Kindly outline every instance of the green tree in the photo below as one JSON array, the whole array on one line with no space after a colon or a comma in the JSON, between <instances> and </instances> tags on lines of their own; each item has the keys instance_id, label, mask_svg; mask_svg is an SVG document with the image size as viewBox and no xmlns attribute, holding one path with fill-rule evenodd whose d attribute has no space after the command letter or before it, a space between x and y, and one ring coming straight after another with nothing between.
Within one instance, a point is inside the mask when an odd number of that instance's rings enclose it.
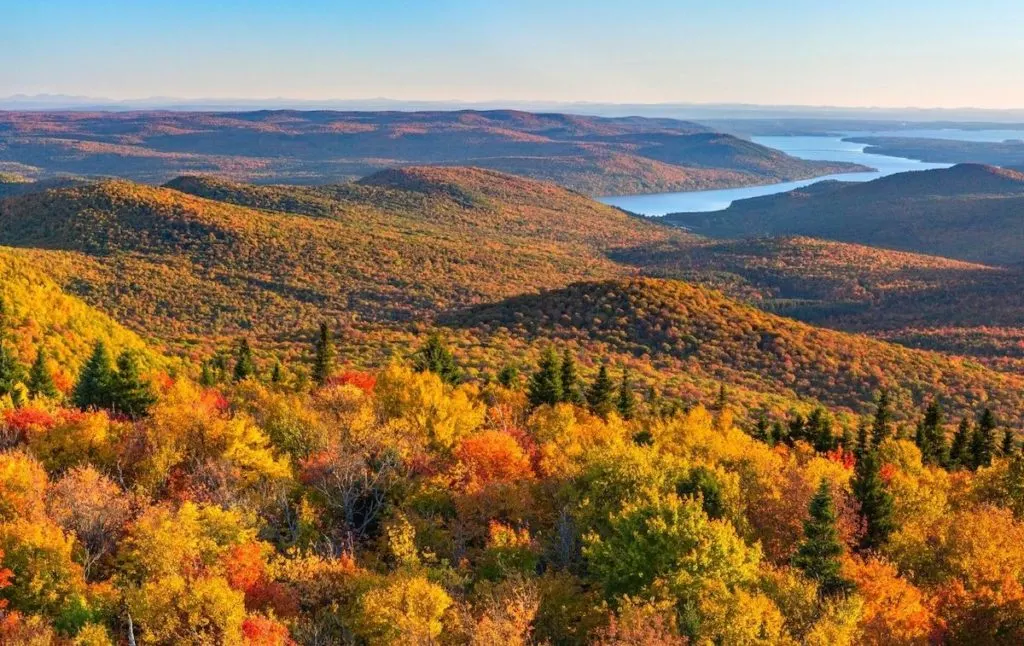
<instances>
[{"instance_id":1,"label":"green tree","mask_svg":"<svg viewBox=\"0 0 1024 646\"><path fill-rule=\"evenodd\" d=\"M59 392L55 385L51 374L47 365L47 357L45 349L39 348L36 358L30 369L26 386L31 397L35 398L42 397L52 398L58 396Z\"/></svg>"},{"instance_id":2,"label":"green tree","mask_svg":"<svg viewBox=\"0 0 1024 646\"><path fill-rule=\"evenodd\" d=\"M199 383L204 387L208 388L214 386L217 382L217 378L213 369L210 361L204 361L202 365Z\"/></svg>"},{"instance_id":3,"label":"green tree","mask_svg":"<svg viewBox=\"0 0 1024 646\"><path fill-rule=\"evenodd\" d=\"M1001 447L1001 454L1004 456L1011 456L1015 451L1016 446L1013 432L1011 430L1007 430L1004 435Z\"/></svg>"},{"instance_id":4,"label":"green tree","mask_svg":"<svg viewBox=\"0 0 1024 646\"><path fill-rule=\"evenodd\" d=\"M807 422L809 437L815 449L820 452L826 452L834 450L837 444L832 427L832 421L827 412L822 408L818 407L810 415Z\"/></svg>"},{"instance_id":5,"label":"green tree","mask_svg":"<svg viewBox=\"0 0 1024 646\"><path fill-rule=\"evenodd\" d=\"M140 365L136 353L127 349L119 355L117 361L117 371L111 374L110 381L110 398L111 408L116 412L135 418L145 416L157 399L149 383L142 378Z\"/></svg>"},{"instance_id":6,"label":"green tree","mask_svg":"<svg viewBox=\"0 0 1024 646\"><path fill-rule=\"evenodd\" d=\"M562 401L578 405L582 405L585 400L582 391L575 358L570 352L567 347L563 352L561 364Z\"/></svg>"},{"instance_id":7,"label":"green tree","mask_svg":"<svg viewBox=\"0 0 1024 646\"><path fill-rule=\"evenodd\" d=\"M564 394L562 384L562 374L559 358L553 346L549 346L542 354L537 369L530 379L528 386L528 397L532 406L539 406L545 404L553 405L563 400Z\"/></svg>"},{"instance_id":8,"label":"green tree","mask_svg":"<svg viewBox=\"0 0 1024 646\"><path fill-rule=\"evenodd\" d=\"M608 373L606 365L602 363L599 369L596 377L587 392L587 400L590 410L595 414L605 418L614 409L614 385Z\"/></svg>"},{"instance_id":9,"label":"green tree","mask_svg":"<svg viewBox=\"0 0 1024 646\"><path fill-rule=\"evenodd\" d=\"M921 451L924 464L946 465L949 461L949 448L947 444L941 407L937 401L933 401L927 408L923 419L918 428L917 443Z\"/></svg>"},{"instance_id":10,"label":"green tree","mask_svg":"<svg viewBox=\"0 0 1024 646\"><path fill-rule=\"evenodd\" d=\"M18 361L13 352L4 338L0 337L0 396L11 394L15 393L18 384L23 380L25 372L23 367Z\"/></svg>"},{"instance_id":11,"label":"green tree","mask_svg":"<svg viewBox=\"0 0 1024 646\"><path fill-rule=\"evenodd\" d=\"M793 565L818 583L820 593L824 596L832 596L846 593L852 589L852 583L842 576L840 556L844 553L836 523L837 517L831 495L831 489L827 480L823 479L809 505L809 517L804 523L804 538L799 545L793 557Z\"/></svg>"},{"instance_id":12,"label":"green tree","mask_svg":"<svg viewBox=\"0 0 1024 646\"><path fill-rule=\"evenodd\" d=\"M254 376L256 372L256 368L251 348L246 338L240 338L236 352L236 360L234 368L233 377L234 381L238 382L243 381Z\"/></svg>"},{"instance_id":13,"label":"green tree","mask_svg":"<svg viewBox=\"0 0 1024 646\"><path fill-rule=\"evenodd\" d=\"M620 385L617 403L616 407L620 416L625 420L630 420L635 417L637 405L635 395L628 370L624 369Z\"/></svg>"},{"instance_id":14,"label":"green tree","mask_svg":"<svg viewBox=\"0 0 1024 646\"><path fill-rule=\"evenodd\" d=\"M991 464L995 448L995 439L996 421L993 413L989 408L985 408L980 416L971 440L971 448L972 466L976 469L983 466L987 466Z\"/></svg>"},{"instance_id":15,"label":"green tree","mask_svg":"<svg viewBox=\"0 0 1024 646\"><path fill-rule=\"evenodd\" d=\"M890 396L888 390L883 389L880 393L876 402L876 410L872 425L872 441L875 447L878 447L881 443L892 435L892 417Z\"/></svg>"},{"instance_id":16,"label":"green tree","mask_svg":"<svg viewBox=\"0 0 1024 646\"><path fill-rule=\"evenodd\" d=\"M971 423L966 416L961 421L953 437L951 445L949 463L951 467L958 468L970 468L973 463L971 452L971 442L972 434Z\"/></svg>"},{"instance_id":17,"label":"green tree","mask_svg":"<svg viewBox=\"0 0 1024 646\"><path fill-rule=\"evenodd\" d=\"M855 456L857 460L863 459L871 450L870 434L868 425L863 421L858 428L856 443L854 450Z\"/></svg>"},{"instance_id":18,"label":"green tree","mask_svg":"<svg viewBox=\"0 0 1024 646\"><path fill-rule=\"evenodd\" d=\"M439 333L433 332L428 338L424 344L414 355L414 368L419 372L432 372L438 375L442 381L450 385L456 385L461 382L462 378L461 370L457 365L453 354L447 347Z\"/></svg>"},{"instance_id":19,"label":"green tree","mask_svg":"<svg viewBox=\"0 0 1024 646\"><path fill-rule=\"evenodd\" d=\"M272 368L271 377L271 383L276 384L281 384L284 378L283 373L283 369L280 360L275 360Z\"/></svg>"},{"instance_id":20,"label":"green tree","mask_svg":"<svg viewBox=\"0 0 1024 646\"><path fill-rule=\"evenodd\" d=\"M497 376L497 379L500 384L506 388L513 389L518 389L520 386L520 374L519 369L516 365L508 364L501 368Z\"/></svg>"},{"instance_id":21,"label":"green tree","mask_svg":"<svg viewBox=\"0 0 1024 646\"><path fill-rule=\"evenodd\" d=\"M312 374L313 381L319 386L323 386L330 377L333 371L333 365L335 354L334 346L331 334L328 326L325 322L321 322L319 329L319 333L315 345L315 353Z\"/></svg>"},{"instance_id":22,"label":"green tree","mask_svg":"<svg viewBox=\"0 0 1024 646\"><path fill-rule=\"evenodd\" d=\"M865 531L859 542L859 548L863 550L876 550L882 547L895 529L893 517L893 500L891 495L886 489L880 473L880 461L876 452L870 451L857 460L854 478L852 482L853 493L860 506L860 513L864 521Z\"/></svg>"},{"instance_id":23,"label":"green tree","mask_svg":"<svg viewBox=\"0 0 1024 646\"><path fill-rule=\"evenodd\" d=\"M111 383L113 376L113 369L109 353L104 342L100 340L95 346L92 354L83 369L76 384L73 395L74 404L81 409L100 408L109 409L112 403L111 396Z\"/></svg>"}]
</instances>

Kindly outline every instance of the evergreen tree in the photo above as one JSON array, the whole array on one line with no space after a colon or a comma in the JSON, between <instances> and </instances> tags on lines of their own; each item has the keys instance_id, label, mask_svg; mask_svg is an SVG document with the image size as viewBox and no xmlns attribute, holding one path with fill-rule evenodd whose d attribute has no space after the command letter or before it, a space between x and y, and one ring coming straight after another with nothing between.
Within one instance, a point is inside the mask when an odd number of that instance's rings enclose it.
<instances>
[{"instance_id":1,"label":"evergreen tree","mask_svg":"<svg viewBox=\"0 0 1024 646\"><path fill-rule=\"evenodd\" d=\"M801 414L791 411L788 426L788 430L787 439L790 444L794 444L798 441L808 441L807 424L807 420Z\"/></svg>"},{"instance_id":2,"label":"evergreen tree","mask_svg":"<svg viewBox=\"0 0 1024 646\"><path fill-rule=\"evenodd\" d=\"M327 324L322 322L319 328L319 333L315 345L315 354L312 372L312 377L315 384L322 387L330 377L333 371L333 365L335 353L334 346L330 331Z\"/></svg>"},{"instance_id":3,"label":"evergreen tree","mask_svg":"<svg viewBox=\"0 0 1024 646\"><path fill-rule=\"evenodd\" d=\"M951 467L958 468L969 468L973 466L973 460L971 454L971 443L972 433L971 424L968 418L964 417L961 421L953 437L951 445L949 462Z\"/></svg>"},{"instance_id":4,"label":"evergreen tree","mask_svg":"<svg viewBox=\"0 0 1024 646\"><path fill-rule=\"evenodd\" d=\"M722 411L727 407L728 403L728 394L726 388L724 384L720 383L714 409L718 411Z\"/></svg>"},{"instance_id":5,"label":"evergreen tree","mask_svg":"<svg viewBox=\"0 0 1024 646\"><path fill-rule=\"evenodd\" d=\"M856 450L857 444L857 436L853 429L848 426L843 428L842 438L841 436L840 444L845 451L852 452Z\"/></svg>"},{"instance_id":6,"label":"evergreen tree","mask_svg":"<svg viewBox=\"0 0 1024 646\"><path fill-rule=\"evenodd\" d=\"M561 366L562 401L578 405L583 404L585 400L582 391L575 359L567 348L563 352Z\"/></svg>"},{"instance_id":7,"label":"evergreen tree","mask_svg":"<svg viewBox=\"0 0 1024 646\"><path fill-rule=\"evenodd\" d=\"M127 350L120 354L117 360L117 371L111 375L109 392L111 408L116 412L135 418L145 416L156 401L156 397L149 383L142 379L140 366L135 352Z\"/></svg>"},{"instance_id":8,"label":"evergreen tree","mask_svg":"<svg viewBox=\"0 0 1024 646\"><path fill-rule=\"evenodd\" d=\"M823 452L827 452L836 448L836 442L832 428L832 421L825 410L819 407L814 410L808 419L808 432L811 441L816 451Z\"/></svg>"},{"instance_id":9,"label":"evergreen tree","mask_svg":"<svg viewBox=\"0 0 1024 646\"><path fill-rule=\"evenodd\" d=\"M918 427L917 443L921 451L924 464L947 465L949 460L949 448L947 444L941 407L937 401L933 401L926 410L925 415Z\"/></svg>"},{"instance_id":10,"label":"evergreen tree","mask_svg":"<svg viewBox=\"0 0 1024 646\"><path fill-rule=\"evenodd\" d=\"M108 409L112 406L111 391L111 386L113 375L113 370L110 356L103 341L98 341L91 356L83 368L73 394L73 401L76 406L83 410L94 408L103 408Z\"/></svg>"},{"instance_id":11,"label":"evergreen tree","mask_svg":"<svg viewBox=\"0 0 1024 646\"><path fill-rule=\"evenodd\" d=\"M771 427L771 434L769 443L773 446L785 440L786 438L786 428L780 420L775 420Z\"/></svg>"},{"instance_id":12,"label":"evergreen tree","mask_svg":"<svg viewBox=\"0 0 1024 646\"><path fill-rule=\"evenodd\" d=\"M590 410L595 414L605 418L614 409L614 385L608 373L606 365L602 364L599 368L597 376L587 392L587 399Z\"/></svg>"},{"instance_id":13,"label":"evergreen tree","mask_svg":"<svg viewBox=\"0 0 1024 646\"><path fill-rule=\"evenodd\" d=\"M804 523L804 537L793 557L793 565L819 584L820 595L831 596L845 593L852 589L852 583L842 577L840 558L844 552L836 524L837 518L828 481L822 478L820 486L810 502L809 509L810 516Z\"/></svg>"},{"instance_id":14,"label":"evergreen tree","mask_svg":"<svg viewBox=\"0 0 1024 646\"><path fill-rule=\"evenodd\" d=\"M758 416L752 435L756 439L769 444L772 444L771 437L771 428L767 416L764 411L761 411Z\"/></svg>"},{"instance_id":15,"label":"evergreen tree","mask_svg":"<svg viewBox=\"0 0 1024 646\"><path fill-rule=\"evenodd\" d=\"M871 446L869 428L866 423L861 423L858 428L856 444L854 451L855 456L858 461L864 458L871 450Z\"/></svg>"},{"instance_id":16,"label":"evergreen tree","mask_svg":"<svg viewBox=\"0 0 1024 646\"><path fill-rule=\"evenodd\" d=\"M630 420L635 417L637 404L636 399L630 379L628 370L624 370L622 376L617 403L617 409L621 417L625 420Z\"/></svg>"},{"instance_id":17,"label":"evergreen tree","mask_svg":"<svg viewBox=\"0 0 1024 646\"><path fill-rule=\"evenodd\" d=\"M199 382L204 387L209 388L213 386L217 383L217 379L215 375L210 361L203 361Z\"/></svg>"},{"instance_id":18,"label":"evergreen tree","mask_svg":"<svg viewBox=\"0 0 1024 646\"><path fill-rule=\"evenodd\" d=\"M520 385L520 373L518 367L509 364L502 367L497 376L498 383L509 389L518 389Z\"/></svg>"},{"instance_id":19,"label":"evergreen tree","mask_svg":"<svg viewBox=\"0 0 1024 646\"><path fill-rule=\"evenodd\" d=\"M281 384L284 378L283 375L283 369L280 360L275 360L272 370L270 379L272 384Z\"/></svg>"},{"instance_id":20,"label":"evergreen tree","mask_svg":"<svg viewBox=\"0 0 1024 646\"><path fill-rule=\"evenodd\" d=\"M528 398L532 406L539 406L544 404L553 405L563 400L562 374L559 358L553 346L549 346L542 354L537 371L531 376L528 386Z\"/></svg>"},{"instance_id":21,"label":"evergreen tree","mask_svg":"<svg viewBox=\"0 0 1024 646\"><path fill-rule=\"evenodd\" d=\"M892 435L892 430L891 426L892 420L891 404L889 392L883 389L880 393L876 403L876 410L872 425L872 441L875 447L877 447Z\"/></svg>"},{"instance_id":22,"label":"evergreen tree","mask_svg":"<svg viewBox=\"0 0 1024 646\"><path fill-rule=\"evenodd\" d=\"M42 397L52 398L58 396L59 392L55 385L51 374L47 365L47 356L44 348L39 348L36 358L30 369L26 386L31 397L35 398Z\"/></svg>"},{"instance_id":23,"label":"evergreen tree","mask_svg":"<svg viewBox=\"0 0 1024 646\"><path fill-rule=\"evenodd\" d=\"M246 338L240 339L236 353L236 360L234 368L233 378L236 383L255 376L256 368L251 348Z\"/></svg>"},{"instance_id":24,"label":"evergreen tree","mask_svg":"<svg viewBox=\"0 0 1024 646\"><path fill-rule=\"evenodd\" d=\"M1013 455L1016 447L1014 435L1012 431L1008 430L1004 434L1001 446L1001 454L1006 457Z\"/></svg>"},{"instance_id":25,"label":"evergreen tree","mask_svg":"<svg viewBox=\"0 0 1024 646\"><path fill-rule=\"evenodd\" d=\"M432 372L438 375L445 384L456 385L461 382L462 378L461 370L457 365L453 354L446 346L439 332L433 332L414 356L414 368L420 372Z\"/></svg>"},{"instance_id":26,"label":"evergreen tree","mask_svg":"<svg viewBox=\"0 0 1024 646\"><path fill-rule=\"evenodd\" d=\"M860 512L865 524L865 532L860 541L859 547L863 550L877 550L886 542L895 528L893 518L892 497L886 489L880 474L880 462L876 452L870 451L857 460L854 478L852 484L853 493L860 505Z\"/></svg>"},{"instance_id":27,"label":"evergreen tree","mask_svg":"<svg viewBox=\"0 0 1024 646\"><path fill-rule=\"evenodd\" d=\"M989 408L985 408L980 417L974 431L971 441L971 461L974 469L990 465L995 451L995 437L996 421L994 416Z\"/></svg>"}]
</instances>

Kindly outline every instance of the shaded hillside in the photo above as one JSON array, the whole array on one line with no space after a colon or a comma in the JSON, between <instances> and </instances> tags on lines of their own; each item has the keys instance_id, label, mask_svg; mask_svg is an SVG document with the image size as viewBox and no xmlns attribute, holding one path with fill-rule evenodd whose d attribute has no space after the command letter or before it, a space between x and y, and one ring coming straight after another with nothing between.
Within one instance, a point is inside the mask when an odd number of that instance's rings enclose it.
<instances>
[{"instance_id":1,"label":"shaded hillside","mask_svg":"<svg viewBox=\"0 0 1024 646\"><path fill-rule=\"evenodd\" d=\"M479 307L450 318L451 325L476 329L480 335L574 340L648 359L662 370L709 377L757 390L817 399L835 405L858 408L879 388L893 388L918 402L939 391L955 409L979 398L988 398L1006 415L1017 418L1024 404L1024 379L992 371L975 363L950 358L940 354L913 350L863 337L817 328L734 302L716 292L677 281L654 279L632 279L574 284L562 290L511 298L501 303Z\"/></svg>"},{"instance_id":2,"label":"shaded hillside","mask_svg":"<svg viewBox=\"0 0 1024 646\"><path fill-rule=\"evenodd\" d=\"M911 158L929 162L948 163L977 163L1020 168L1024 168L1024 131L1018 139L999 142L962 141L926 138L904 137L853 137L848 140L857 143L868 144L864 152Z\"/></svg>"},{"instance_id":3,"label":"shaded hillside","mask_svg":"<svg viewBox=\"0 0 1024 646\"><path fill-rule=\"evenodd\" d=\"M860 169L852 164L800 160L735 137L719 134L693 123L669 119L607 118L509 111L403 112L262 111L246 113L133 112L121 113L0 113L0 161L28 165L45 174L115 175L140 181L160 182L184 173L213 173L247 181L307 183L352 179L389 167L409 165L471 165L548 180L592 194L624 194L736 186L802 178Z\"/></svg>"},{"instance_id":4,"label":"shaded hillside","mask_svg":"<svg viewBox=\"0 0 1024 646\"><path fill-rule=\"evenodd\" d=\"M114 181L11 198L0 203L0 244L70 252L39 260L73 290L135 328L160 334L165 340L194 335L209 337L249 330L278 337L308 328L323 316L382 322L429 318L434 312L583 280L620 276L632 271L606 258L616 249L684 237L670 228L636 218L555 186L479 170L445 169L411 169L374 177L363 183L317 189L243 186L184 179L174 184L183 188L216 190L218 197L252 205L259 209L201 198L175 190Z\"/></svg>"},{"instance_id":5,"label":"shaded hillside","mask_svg":"<svg viewBox=\"0 0 1024 646\"><path fill-rule=\"evenodd\" d=\"M666 216L664 221L683 226L692 232L719 237L747 237L769 235L803 235L910 251L991 264L1012 264L1022 262L1024 250L1024 174L992 167L964 164L948 169L903 173L860 184L835 184L809 191L799 190L772 196L739 201L726 210L712 213L680 213Z\"/></svg>"}]
</instances>

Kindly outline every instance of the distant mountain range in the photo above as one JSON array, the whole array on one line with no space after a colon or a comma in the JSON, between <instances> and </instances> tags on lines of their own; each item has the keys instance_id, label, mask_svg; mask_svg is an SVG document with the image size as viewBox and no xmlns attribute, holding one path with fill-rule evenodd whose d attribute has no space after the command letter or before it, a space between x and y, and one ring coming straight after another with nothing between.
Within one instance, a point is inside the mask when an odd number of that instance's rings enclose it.
<instances>
[{"instance_id":1,"label":"distant mountain range","mask_svg":"<svg viewBox=\"0 0 1024 646\"><path fill-rule=\"evenodd\" d=\"M961 164L948 169L896 174L866 183L824 182L790 192L738 201L726 210L710 213L680 213L667 215L664 221L682 226L694 233L725 238L800 235L916 252L991 264L1012 265L1024 262L1024 174L1010 170L975 164Z\"/></svg>"},{"instance_id":2,"label":"distant mountain range","mask_svg":"<svg viewBox=\"0 0 1024 646\"><path fill-rule=\"evenodd\" d=\"M0 112L0 172L38 179L65 175L122 177L156 184L186 173L207 173L244 181L311 184L361 177L385 168L420 164L476 166L551 181L591 195L631 194L730 187L777 182L866 169L855 164L802 160L689 121L633 117L609 118L503 110L499 111L413 112L260 111L248 112Z\"/></svg>"}]
</instances>

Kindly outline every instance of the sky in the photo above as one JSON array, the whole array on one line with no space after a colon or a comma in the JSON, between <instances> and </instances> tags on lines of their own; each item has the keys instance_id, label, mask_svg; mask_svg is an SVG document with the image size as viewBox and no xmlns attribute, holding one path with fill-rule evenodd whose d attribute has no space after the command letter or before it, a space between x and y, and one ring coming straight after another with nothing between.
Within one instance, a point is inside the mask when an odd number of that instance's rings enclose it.
<instances>
[{"instance_id":1,"label":"sky","mask_svg":"<svg viewBox=\"0 0 1024 646\"><path fill-rule=\"evenodd\" d=\"M287 2L272 0L0 0L0 97L18 94L63 94L122 99L157 97L195 98L392 99L484 101L587 101L617 103L750 103L768 105L1024 108L1024 3L1019 0L559 0L294 0Z\"/></svg>"}]
</instances>

